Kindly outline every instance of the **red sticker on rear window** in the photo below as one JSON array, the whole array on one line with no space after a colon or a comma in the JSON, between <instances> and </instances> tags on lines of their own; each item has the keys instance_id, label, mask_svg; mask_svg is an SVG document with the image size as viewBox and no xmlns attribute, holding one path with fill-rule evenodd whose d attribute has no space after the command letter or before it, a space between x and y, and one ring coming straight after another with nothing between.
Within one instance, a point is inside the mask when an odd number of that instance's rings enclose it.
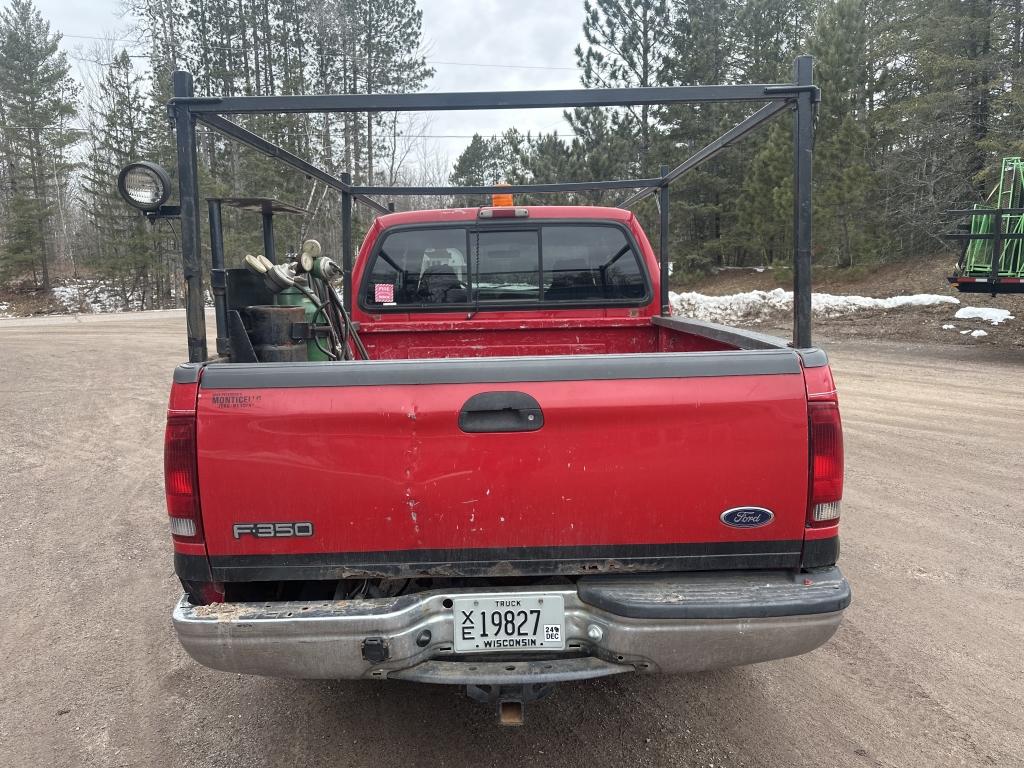
<instances>
[{"instance_id":1,"label":"red sticker on rear window","mask_svg":"<svg viewBox=\"0 0 1024 768\"><path fill-rule=\"evenodd\" d=\"M377 303L394 303L394 286L389 283L378 283L374 285L374 301Z\"/></svg>"}]
</instances>

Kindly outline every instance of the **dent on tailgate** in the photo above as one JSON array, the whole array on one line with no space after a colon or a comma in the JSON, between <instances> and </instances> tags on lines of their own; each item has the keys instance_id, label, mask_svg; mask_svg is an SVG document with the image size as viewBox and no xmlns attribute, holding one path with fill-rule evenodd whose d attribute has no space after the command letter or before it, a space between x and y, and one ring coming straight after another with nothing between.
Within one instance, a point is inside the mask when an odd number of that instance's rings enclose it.
<instances>
[{"instance_id":1,"label":"dent on tailgate","mask_svg":"<svg viewBox=\"0 0 1024 768\"><path fill-rule=\"evenodd\" d=\"M572 556L573 551L613 552L641 558L729 543L764 542L760 550L799 553L807 502L807 407L803 376L792 374L538 382L220 389L200 390L198 423L201 496L210 556L351 553L424 553L444 559L516 559ZM458 412L473 395L494 390L523 392L543 408L544 428L531 432L467 434L459 430ZM236 523L309 522L311 536L237 536ZM735 507L762 507L775 513L769 525L746 529L722 525L722 513Z\"/></svg>"}]
</instances>

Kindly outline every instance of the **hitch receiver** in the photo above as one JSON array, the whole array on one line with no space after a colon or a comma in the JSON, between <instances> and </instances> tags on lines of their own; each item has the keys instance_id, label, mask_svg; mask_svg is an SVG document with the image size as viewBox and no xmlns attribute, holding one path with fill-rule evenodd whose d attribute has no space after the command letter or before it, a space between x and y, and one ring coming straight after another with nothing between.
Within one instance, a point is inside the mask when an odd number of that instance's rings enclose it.
<instances>
[{"instance_id":1,"label":"hitch receiver","mask_svg":"<svg viewBox=\"0 0 1024 768\"><path fill-rule=\"evenodd\" d=\"M552 692L554 685L550 683L537 683L524 685L467 685L466 692L468 697L485 704L492 704L496 707L499 723L506 726L520 726L524 724L525 704L530 701L534 701L544 697Z\"/></svg>"}]
</instances>

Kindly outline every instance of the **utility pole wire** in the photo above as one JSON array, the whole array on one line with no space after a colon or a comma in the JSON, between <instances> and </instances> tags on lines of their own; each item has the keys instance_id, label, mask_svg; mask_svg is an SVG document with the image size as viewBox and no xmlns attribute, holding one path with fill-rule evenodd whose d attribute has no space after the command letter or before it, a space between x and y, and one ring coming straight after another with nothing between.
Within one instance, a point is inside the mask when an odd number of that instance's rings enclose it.
<instances>
[{"instance_id":1,"label":"utility pole wire","mask_svg":"<svg viewBox=\"0 0 1024 768\"><path fill-rule=\"evenodd\" d=\"M426 63L435 65L506 69L516 69L562 71L579 71L577 66L556 66L507 63L450 61L433 59L425 59ZM140 41L129 38L107 38L99 36L67 33L61 33L62 37L66 38L90 40L108 40L114 42L125 42L140 45ZM237 49L226 46L208 44L206 47L211 50L234 51ZM341 50L323 49L319 52L339 56L344 55ZM151 58L151 54L143 53L141 54L129 54L129 58Z\"/></svg>"}]
</instances>

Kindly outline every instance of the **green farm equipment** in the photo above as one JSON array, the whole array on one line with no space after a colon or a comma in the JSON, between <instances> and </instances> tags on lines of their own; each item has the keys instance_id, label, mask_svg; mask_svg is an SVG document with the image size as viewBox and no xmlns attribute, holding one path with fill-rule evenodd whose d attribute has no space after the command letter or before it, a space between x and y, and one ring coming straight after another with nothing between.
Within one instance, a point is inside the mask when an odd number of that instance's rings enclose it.
<instances>
[{"instance_id":1,"label":"green farm equipment","mask_svg":"<svg viewBox=\"0 0 1024 768\"><path fill-rule=\"evenodd\" d=\"M999 181L984 204L976 204L972 210L950 212L968 216L969 222L962 225L959 231L947 236L964 242L955 273L947 279L962 292L996 293L1024 293L1024 160L1020 157L1007 157L1002 160Z\"/></svg>"}]
</instances>

